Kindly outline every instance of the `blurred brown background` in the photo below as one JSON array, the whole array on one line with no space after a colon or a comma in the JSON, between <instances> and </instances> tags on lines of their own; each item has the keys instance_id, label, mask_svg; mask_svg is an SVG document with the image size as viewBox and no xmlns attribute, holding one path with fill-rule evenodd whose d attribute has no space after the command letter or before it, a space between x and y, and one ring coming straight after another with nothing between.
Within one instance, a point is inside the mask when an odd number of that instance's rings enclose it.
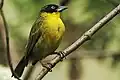
<instances>
[{"instance_id":1,"label":"blurred brown background","mask_svg":"<svg viewBox=\"0 0 120 80\"><path fill-rule=\"evenodd\" d=\"M120 75L120 63L119 65L120 57L120 26L120 15L118 15L111 21L107 24L100 30L98 31L92 39L84 44L78 49L74 52L62 62L60 63L54 68L52 73L48 73L43 79L44 80L96 80L119 80L120 78L119 73ZM41 7L47 4L54 3L59 4L60 0L5 0L4 6L3 8L5 15L7 21L9 26L10 39L10 43L12 60L14 67L15 67L21 58L24 54L24 49L26 44L30 29L37 16L39 11ZM63 50L79 38L83 33L89 29L97 22L113 9L114 9L116 5L120 3L120 0L71 0L68 4L68 10L62 13L62 18L66 26L66 31L63 39L61 44L58 49L59 50ZM6 58L4 47L5 36L3 23L1 17L0 20L0 62L1 68L0 68L4 73L4 68L8 70L9 72L10 73L7 63ZM33 80L40 70L40 66L36 64L36 69L35 71L29 80ZM0 74L0 80L10 80L6 78L2 78L5 77L8 76L1 73ZM11 74L7 74L10 76L11 76Z\"/></svg>"}]
</instances>

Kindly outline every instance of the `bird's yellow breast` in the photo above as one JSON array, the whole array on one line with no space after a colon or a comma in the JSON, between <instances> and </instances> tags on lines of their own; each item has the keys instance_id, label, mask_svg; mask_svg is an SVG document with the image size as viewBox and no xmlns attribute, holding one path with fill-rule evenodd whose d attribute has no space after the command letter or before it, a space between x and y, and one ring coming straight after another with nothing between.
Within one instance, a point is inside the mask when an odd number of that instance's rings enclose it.
<instances>
[{"instance_id":1,"label":"bird's yellow breast","mask_svg":"<svg viewBox=\"0 0 120 80\"><path fill-rule=\"evenodd\" d=\"M46 38L46 40L51 41L49 42L54 41L54 42L60 40L63 35L63 34L65 30L65 29L64 25L61 19L60 18L60 13L54 12L56 13L45 13L41 15L44 16L45 16L43 23L45 25L41 27L43 28L41 29L45 29L41 32L45 32L42 34L44 34L44 38Z\"/></svg>"}]
</instances>

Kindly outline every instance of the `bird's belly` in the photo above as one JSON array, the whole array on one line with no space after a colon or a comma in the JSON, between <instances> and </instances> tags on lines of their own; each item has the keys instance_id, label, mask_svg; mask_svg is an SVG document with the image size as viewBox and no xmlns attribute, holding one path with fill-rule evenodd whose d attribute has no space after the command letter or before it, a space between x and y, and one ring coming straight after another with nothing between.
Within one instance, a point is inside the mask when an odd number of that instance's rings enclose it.
<instances>
[{"instance_id":1,"label":"bird's belly","mask_svg":"<svg viewBox=\"0 0 120 80\"><path fill-rule=\"evenodd\" d=\"M48 33L48 34L46 34L43 36L43 39L40 45L42 45L40 46L40 50L44 50L40 54L42 53L44 55L50 54L53 52L58 48L59 45L62 37L58 35L58 33ZM43 53L42 53L43 52Z\"/></svg>"},{"instance_id":2,"label":"bird's belly","mask_svg":"<svg viewBox=\"0 0 120 80\"><path fill-rule=\"evenodd\" d=\"M53 52L57 49L60 43L62 37L58 37L57 34L55 35L56 34L52 35L50 33L48 34L42 35L41 40L40 38L37 44L33 50L34 50L33 53L34 59L39 59L40 60L44 58Z\"/></svg>"}]
</instances>

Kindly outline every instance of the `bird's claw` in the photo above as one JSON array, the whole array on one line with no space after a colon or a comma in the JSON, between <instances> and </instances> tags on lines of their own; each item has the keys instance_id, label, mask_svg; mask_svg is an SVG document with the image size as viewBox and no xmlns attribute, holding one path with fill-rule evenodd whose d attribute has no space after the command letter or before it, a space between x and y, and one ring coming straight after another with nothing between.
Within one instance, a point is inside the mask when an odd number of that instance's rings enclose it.
<instances>
[{"instance_id":1,"label":"bird's claw","mask_svg":"<svg viewBox=\"0 0 120 80\"><path fill-rule=\"evenodd\" d=\"M43 64L41 65L49 70L49 72L53 72L52 71L51 67L52 69L52 64L50 63L46 63L48 64Z\"/></svg>"}]
</instances>

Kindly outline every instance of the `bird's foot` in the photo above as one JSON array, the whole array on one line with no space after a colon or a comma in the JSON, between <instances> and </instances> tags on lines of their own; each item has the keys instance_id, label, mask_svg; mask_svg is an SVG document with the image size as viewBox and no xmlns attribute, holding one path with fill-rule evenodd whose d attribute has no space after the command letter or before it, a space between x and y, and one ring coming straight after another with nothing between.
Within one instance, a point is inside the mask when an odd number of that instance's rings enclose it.
<instances>
[{"instance_id":1,"label":"bird's foot","mask_svg":"<svg viewBox=\"0 0 120 80\"><path fill-rule=\"evenodd\" d=\"M50 63L45 63L47 64L41 63L43 67L47 68L49 71L50 72L52 72L52 66L54 66Z\"/></svg>"},{"instance_id":2,"label":"bird's foot","mask_svg":"<svg viewBox=\"0 0 120 80\"><path fill-rule=\"evenodd\" d=\"M65 57L66 60L65 53L61 51L58 52L54 52L54 54L56 54L60 56L61 60L59 61L63 61L63 57Z\"/></svg>"}]
</instances>

